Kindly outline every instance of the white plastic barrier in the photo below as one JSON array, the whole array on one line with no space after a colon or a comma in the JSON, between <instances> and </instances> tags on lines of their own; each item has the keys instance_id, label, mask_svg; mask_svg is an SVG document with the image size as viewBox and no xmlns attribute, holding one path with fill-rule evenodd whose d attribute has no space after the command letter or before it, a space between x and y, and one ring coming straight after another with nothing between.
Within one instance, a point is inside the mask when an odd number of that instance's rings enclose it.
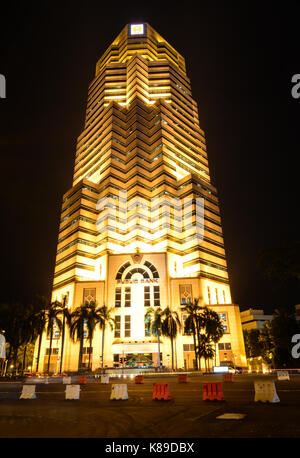
<instances>
[{"instance_id":1,"label":"white plastic barrier","mask_svg":"<svg viewBox=\"0 0 300 458\"><path fill-rule=\"evenodd\" d=\"M112 384L110 400L128 400L127 384Z\"/></svg>"},{"instance_id":2,"label":"white plastic barrier","mask_svg":"<svg viewBox=\"0 0 300 458\"><path fill-rule=\"evenodd\" d=\"M74 385L68 384L66 385L65 398L67 400L79 400L80 394L80 385Z\"/></svg>"},{"instance_id":3,"label":"white plastic barrier","mask_svg":"<svg viewBox=\"0 0 300 458\"><path fill-rule=\"evenodd\" d=\"M101 383L104 384L109 384L109 376L101 376Z\"/></svg>"},{"instance_id":4,"label":"white plastic barrier","mask_svg":"<svg viewBox=\"0 0 300 458\"><path fill-rule=\"evenodd\" d=\"M63 379L63 384L71 384L71 377L68 377L64 376Z\"/></svg>"},{"instance_id":5,"label":"white plastic barrier","mask_svg":"<svg viewBox=\"0 0 300 458\"><path fill-rule=\"evenodd\" d=\"M266 381L268 382L254 382L255 392L255 397L254 401L256 402L260 401L261 402L268 402L273 403L280 402L280 400L277 394L276 389L275 383L270 381Z\"/></svg>"},{"instance_id":6,"label":"white plastic barrier","mask_svg":"<svg viewBox=\"0 0 300 458\"><path fill-rule=\"evenodd\" d=\"M277 379L280 380L290 380L289 373L288 371L277 371Z\"/></svg>"},{"instance_id":7,"label":"white plastic barrier","mask_svg":"<svg viewBox=\"0 0 300 458\"><path fill-rule=\"evenodd\" d=\"M36 399L36 395L35 391L36 385L23 385L21 394L19 399Z\"/></svg>"}]
</instances>

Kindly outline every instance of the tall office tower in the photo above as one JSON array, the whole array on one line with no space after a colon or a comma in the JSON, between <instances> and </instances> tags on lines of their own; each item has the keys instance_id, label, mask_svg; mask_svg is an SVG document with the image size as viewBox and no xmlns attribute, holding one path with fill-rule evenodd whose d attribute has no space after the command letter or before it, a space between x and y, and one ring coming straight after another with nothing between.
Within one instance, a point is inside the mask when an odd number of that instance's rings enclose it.
<instances>
[{"instance_id":1,"label":"tall office tower","mask_svg":"<svg viewBox=\"0 0 300 458\"><path fill-rule=\"evenodd\" d=\"M148 363L156 365L158 360L158 348L155 336L148 335L145 325L145 314L149 306L164 308L168 306L177 311L183 324L186 317L182 307L197 298L220 314L224 324L225 333L217 349L217 363L246 364L239 307L232 303L227 271L218 199L216 188L211 184L204 133L199 124L197 105L192 96L184 58L148 24L127 24L97 62L95 76L89 87L85 124L82 134L78 138L72 187L63 197L53 288L53 300L67 296L68 306L71 310L85 302L93 300L100 306L105 305L114 309L115 326L113 331L107 328L105 335L104 367L119 366L124 357L132 364ZM175 365L179 368L192 368L194 363L193 337L180 332L175 343ZM101 366L101 331L96 329L91 349L88 339L83 343L84 365L91 353L93 370ZM63 369L77 370L79 345L68 338L64 354ZM170 339L163 337L160 346L163 366L171 366L171 352ZM51 370L58 369L61 340L57 329L51 356ZM40 368L47 364L49 352L49 340L44 335Z\"/></svg>"}]
</instances>

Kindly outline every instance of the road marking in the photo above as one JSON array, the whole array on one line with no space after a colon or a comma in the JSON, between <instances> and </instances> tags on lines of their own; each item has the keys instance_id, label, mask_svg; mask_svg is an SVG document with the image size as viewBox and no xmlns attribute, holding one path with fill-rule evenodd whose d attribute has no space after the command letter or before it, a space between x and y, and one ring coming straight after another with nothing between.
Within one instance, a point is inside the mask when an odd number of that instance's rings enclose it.
<instances>
[{"instance_id":1,"label":"road marking","mask_svg":"<svg viewBox=\"0 0 300 458\"><path fill-rule=\"evenodd\" d=\"M216 418L216 419L231 420L238 420L243 419L246 415L247 414L230 413L226 413L221 415L217 417Z\"/></svg>"}]
</instances>

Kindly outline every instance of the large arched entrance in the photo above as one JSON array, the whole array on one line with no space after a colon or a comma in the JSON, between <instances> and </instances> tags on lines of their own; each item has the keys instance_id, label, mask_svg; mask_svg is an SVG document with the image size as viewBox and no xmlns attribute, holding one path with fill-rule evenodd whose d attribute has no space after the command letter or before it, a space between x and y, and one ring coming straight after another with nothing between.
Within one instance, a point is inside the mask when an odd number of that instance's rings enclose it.
<instances>
[{"instance_id":1,"label":"large arched entrance","mask_svg":"<svg viewBox=\"0 0 300 458\"><path fill-rule=\"evenodd\" d=\"M115 306L115 318L119 324L113 345L114 360L116 364L131 367L142 367L155 365L157 361L157 350L156 338L147 331L145 324L145 315L149 307L158 307L160 304L160 289L159 281L160 279L158 271L154 265L148 261L138 264L132 264L127 260L118 270L116 277Z\"/></svg>"}]
</instances>

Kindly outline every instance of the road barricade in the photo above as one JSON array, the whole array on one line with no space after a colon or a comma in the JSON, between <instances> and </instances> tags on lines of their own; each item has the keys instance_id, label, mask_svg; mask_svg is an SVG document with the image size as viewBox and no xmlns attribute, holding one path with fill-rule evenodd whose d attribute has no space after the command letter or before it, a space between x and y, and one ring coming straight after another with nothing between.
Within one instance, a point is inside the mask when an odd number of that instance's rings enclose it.
<instances>
[{"instance_id":1,"label":"road barricade","mask_svg":"<svg viewBox=\"0 0 300 458\"><path fill-rule=\"evenodd\" d=\"M228 381L232 382L234 381L233 374L231 373L224 373L223 376L223 381Z\"/></svg>"},{"instance_id":2,"label":"road barricade","mask_svg":"<svg viewBox=\"0 0 300 458\"><path fill-rule=\"evenodd\" d=\"M276 387L274 381L262 381L264 382L256 381L258 382L254 382L255 393L255 397L254 401L257 402L262 402L267 403L265 402L273 403L280 402L280 400L278 396L276 391Z\"/></svg>"},{"instance_id":3,"label":"road barricade","mask_svg":"<svg viewBox=\"0 0 300 458\"><path fill-rule=\"evenodd\" d=\"M128 400L128 397L127 384L113 384L112 383L110 400Z\"/></svg>"},{"instance_id":4,"label":"road barricade","mask_svg":"<svg viewBox=\"0 0 300 458\"><path fill-rule=\"evenodd\" d=\"M65 395L65 399L68 400L79 400L80 394L80 385L76 384L78 385L67 384L66 386Z\"/></svg>"},{"instance_id":5,"label":"road barricade","mask_svg":"<svg viewBox=\"0 0 300 458\"><path fill-rule=\"evenodd\" d=\"M289 373L288 371L277 371L277 379L280 380L288 380L288 381L290 380Z\"/></svg>"},{"instance_id":6,"label":"road barricade","mask_svg":"<svg viewBox=\"0 0 300 458\"><path fill-rule=\"evenodd\" d=\"M78 377L78 383L81 384L86 384L86 376L82 376Z\"/></svg>"},{"instance_id":7,"label":"road barricade","mask_svg":"<svg viewBox=\"0 0 300 458\"><path fill-rule=\"evenodd\" d=\"M63 384L67 384L65 385L70 384L71 384L71 377L70 376L68 377L64 376L62 382L63 380Z\"/></svg>"},{"instance_id":8,"label":"road barricade","mask_svg":"<svg viewBox=\"0 0 300 458\"><path fill-rule=\"evenodd\" d=\"M109 376L101 376L101 384L109 384Z\"/></svg>"},{"instance_id":9,"label":"road barricade","mask_svg":"<svg viewBox=\"0 0 300 458\"><path fill-rule=\"evenodd\" d=\"M223 392L223 387L221 382L217 382L209 383L205 382L207 383L202 383L203 395L202 399L204 400L219 401L223 401L225 400Z\"/></svg>"},{"instance_id":10,"label":"road barricade","mask_svg":"<svg viewBox=\"0 0 300 458\"><path fill-rule=\"evenodd\" d=\"M35 394L36 385L23 385L21 394L19 399L36 399L36 392Z\"/></svg>"},{"instance_id":11,"label":"road barricade","mask_svg":"<svg viewBox=\"0 0 300 458\"><path fill-rule=\"evenodd\" d=\"M188 378L187 374L178 374L178 383L186 383L188 382Z\"/></svg>"},{"instance_id":12,"label":"road barricade","mask_svg":"<svg viewBox=\"0 0 300 458\"><path fill-rule=\"evenodd\" d=\"M170 391L169 384L155 383L153 385L153 395L152 400L171 400L172 398L170 394Z\"/></svg>"},{"instance_id":13,"label":"road barricade","mask_svg":"<svg viewBox=\"0 0 300 458\"><path fill-rule=\"evenodd\" d=\"M135 378L135 383L138 384L142 384L144 383L144 379L143 375L137 375Z\"/></svg>"}]
</instances>

